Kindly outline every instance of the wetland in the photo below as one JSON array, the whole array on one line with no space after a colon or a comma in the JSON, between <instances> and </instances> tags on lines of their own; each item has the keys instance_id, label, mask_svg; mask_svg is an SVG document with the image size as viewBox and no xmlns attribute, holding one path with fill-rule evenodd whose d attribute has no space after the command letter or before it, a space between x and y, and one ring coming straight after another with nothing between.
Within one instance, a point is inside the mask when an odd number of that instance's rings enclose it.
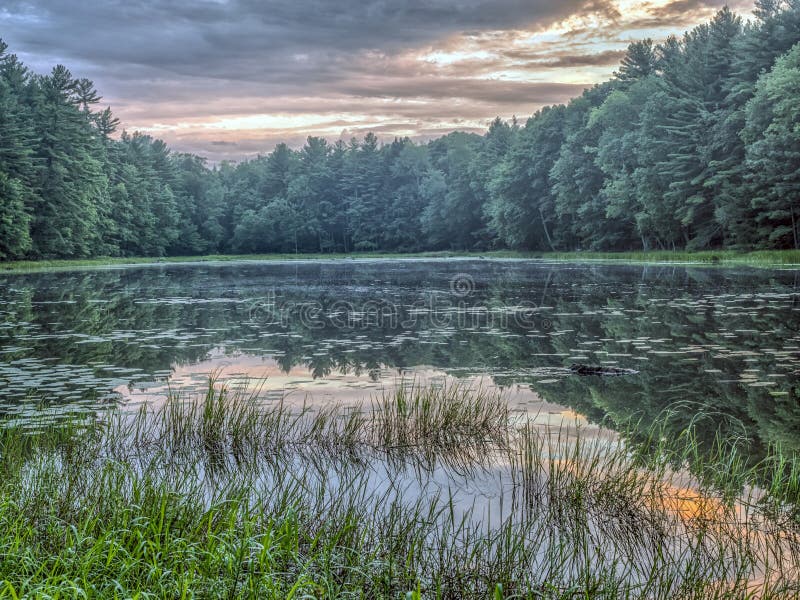
<instances>
[{"instance_id":1,"label":"wetland","mask_svg":"<svg viewBox=\"0 0 800 600\"><path fill-rule=\"evenodd\" d=\"M89 595L110 593L112 556L120 556L119 589L178 595L189 589L219 590L208 596L308 596L527 597L791 597L798 592L800 465L799 461L800 278L795 270L669 265L609 265L522 260L423 259L181 263L8 274L0 277L0 407L3 419L0 466L6 478L0 518L7 526L2 538L7 597L52 592L70 582ZM49 564L49 576L31 577Z\"/></svg>"}]
</instances>

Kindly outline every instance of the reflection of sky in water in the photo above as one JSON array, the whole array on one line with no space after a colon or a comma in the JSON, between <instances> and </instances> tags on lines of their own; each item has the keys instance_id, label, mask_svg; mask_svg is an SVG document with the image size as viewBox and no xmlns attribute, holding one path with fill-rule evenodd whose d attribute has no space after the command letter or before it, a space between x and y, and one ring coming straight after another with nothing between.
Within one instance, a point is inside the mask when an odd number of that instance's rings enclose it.
<instances>
[{"instance_id":1,"label":"reflection of sky in water","mask_svg":"<svg viewBox=\"0 0 800 600\"><path fill-rule=\"evenodd\" d=\"M538 403L567 407L596 421L610 415L614 422L638 415L650 419L677 401L706 406L748 427L757 438L798 444L793 432L800 423L796 400L800 353L798 272L670 266L614 266L482 260L341 261L330 262L189 264L0 276L0 410L20 416L49 412L94 411L99 404L159 394L167 382L175 390L198 389L209 372L224 367L224 373L246 372L253 381L265 377L269 393L292 389L295 397L313 392L318 401L354 401L404 377L485 378L519 395L517 405L535 413ZM564 368L574 361L639 370L639 375L603 380L573 376Z\"/></svg>"},{"instance_id":2,"label":"reflection of sky in water","mask_svg":"<svg viewBox=\"0 0 800 600\"><path fill-rule=\"evenodd\" d=\"M126 384L118 386L114 391L122 397L126 405L134 408L143 403L159 405L171 390L177 390L185 397L201 395L208 389L209 377L213 377L217 386L224 386L231 391L248 395L255 394L269 402L280 402L292 406L326 406L332 403L346 407L358 407L368 411L373 401L401 386L411 387L448 386L456 385L463 389L485 390L496 389L508 402L513 416L529 418L538 424L559 426L564 425L588 427L586 420L567 408L547 402L527 385L516 384L500 387L488 376L455 377L437 369L422 366L406 369L397 369L386 366L364 373L332 373L323 378L317 378L307 366L294 366L287 373L273 357L260 357L242 354L228 355L218 348L208 360L188 365L176 366L165 382L152 382L131 386Z\"/></svg>"}]
</instances>

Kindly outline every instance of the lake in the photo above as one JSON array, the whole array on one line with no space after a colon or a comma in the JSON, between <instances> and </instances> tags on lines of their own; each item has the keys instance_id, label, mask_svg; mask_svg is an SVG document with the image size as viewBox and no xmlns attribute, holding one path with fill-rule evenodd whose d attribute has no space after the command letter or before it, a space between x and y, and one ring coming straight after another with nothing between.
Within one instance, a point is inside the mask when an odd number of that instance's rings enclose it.
<instances>
[{"instance_id":1,"label":"lake","mask_svg":"<svg viewBox=\"0 0 800 600\"><path fill-rule=\"evenodd\" d=\"M164 264L119 268L7 274L0 276L0 413L15 419L57 419L65 415L157 401L170 389L188 394L205 388L210 373L234 386L259 386L266 395L288 396L308 403L363 403L383 389L408 380L434 385L452 380L505 389L513 409L547 422L575 418L615 428L636 420L644 427L665 415L668 428L678 433L692 422L711 439L715 431L749 436L751 459L759 459L771 443L800 452L800 406L797 395L800 370L800 276L792 270L558 263L516 260L412 259ZM636 371L619 377L578 376L567 368L574 363L620 367Z\"/></svg>"}]
</instances>

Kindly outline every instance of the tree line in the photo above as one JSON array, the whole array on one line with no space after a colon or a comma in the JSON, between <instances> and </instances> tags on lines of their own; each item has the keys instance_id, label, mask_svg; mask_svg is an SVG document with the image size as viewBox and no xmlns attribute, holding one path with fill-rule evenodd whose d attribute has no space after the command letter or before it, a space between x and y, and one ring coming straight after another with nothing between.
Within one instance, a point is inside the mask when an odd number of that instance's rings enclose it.
<instances>
[{"instance_id":1,"label":"tree line","mask_svg":"<svg viewBox=\"0 0 800 600\"><path fill-rule=\"evenodd\" d=\"M161 141L139 133L115 135L120 123L108 109L97 109L100 98L91 81L77 78L60 64L47 75L34 74L0 41L0 260L108 256L161 256L217 253L472 250L500 248L567 251L596 250L743 248L800 248L800 0L759 0L753 18L746 21L725 7L709 22L656 45L651 39L632 43L613 79L589 89L565 105L546 107L522 124L495 119L484 136L455 132L422 145L405 138L381 145L375 135L333 143L311 136L299 151L280 143L270 154L236 164L207 165L202 157L172 151Z\"/></svg>"}]
</instances>

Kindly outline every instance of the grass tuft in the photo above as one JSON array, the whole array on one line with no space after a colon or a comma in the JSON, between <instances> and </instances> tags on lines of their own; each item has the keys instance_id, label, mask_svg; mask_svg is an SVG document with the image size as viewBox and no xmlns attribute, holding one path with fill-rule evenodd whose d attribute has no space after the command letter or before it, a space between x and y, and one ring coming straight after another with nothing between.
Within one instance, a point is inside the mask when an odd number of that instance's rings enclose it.
<instances>
[{"instance_id":1,"label":"grass tuft","mask_svg":"<svg viewBox=\"0 0 800 600\"><path fill-rule=\"evenodd\" d=\"M800 528L795 517L798 485L797 461L777 451L765 463L749 468L722 442L717 463L686 468L689 457L704 460L689 432L681 457L665 443L657 460L636 456L616 438L513 422L500 394L459 387L400 386L361 410L294 408L210 384L205 397L193 400L172 396L163 405L35 430L12 424L0 429L0 598L42 597L365 598L791 598L800 594ZM739 487L720 486L724 471ZM765 481L758 489L740 482Z\"/></svg>"}]
</instances>

